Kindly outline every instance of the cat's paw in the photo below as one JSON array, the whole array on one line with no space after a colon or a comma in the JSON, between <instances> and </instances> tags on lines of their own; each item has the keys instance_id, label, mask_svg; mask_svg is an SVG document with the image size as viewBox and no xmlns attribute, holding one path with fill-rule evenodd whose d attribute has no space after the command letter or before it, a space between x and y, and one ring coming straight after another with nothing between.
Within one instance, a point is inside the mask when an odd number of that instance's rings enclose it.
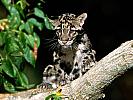
<instances>
[{"instance_id":1,"label":"cat's paw","mask_svg":"<svg viewBox=\"0 0 133 100\"><path fill-rule=\"evenodd\" d=\"M73 81L75 78L76 80L76 78L75 74L70 73L69 78L70 81Z\"/></svg>"},{"instance_id":2,"label":"cat's paw","mask_svg":"<svg viewBox=\"0 0 133 100\"><path fill-rule=\"evenodd\" d=\"M52 89L52 84L51 84L44 82L42 83L38 85L37 84L37 88L46 89Z\"/></svg>"}]
</instances>

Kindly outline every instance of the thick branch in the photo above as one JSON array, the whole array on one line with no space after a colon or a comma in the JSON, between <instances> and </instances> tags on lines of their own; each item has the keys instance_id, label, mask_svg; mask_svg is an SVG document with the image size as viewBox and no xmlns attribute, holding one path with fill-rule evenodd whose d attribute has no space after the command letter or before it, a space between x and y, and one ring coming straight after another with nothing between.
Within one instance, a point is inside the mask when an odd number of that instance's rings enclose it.
<instances>
[{"instance_id":1,"label":"thick branch","mask_svg":"<svg viewBox=\"0 0 133 100\"><path fill-rule=\"evenodd\" d=\"M71 100L96 100L100 98L104 97L104 95L102 92L105 87L106 86L107 86L116 78L125 72L132 67L133 67L133 40L127 42L122 44L119 48L116 49L98 62L97 62L95 66L88 71L84 76L79 78L67 85L63 87L62 88L62 94L63 94L67 95L70 99ZM40 100L44 100L44 98L50 93L46 92L37 95L38 96L37 99L35 99L36 97L36 94L35 96L31 97L31 100L37 100L39 96L39 99ZM29 98L27 99L29 100Z\"/></svg>"},{"instance_id":2,"label":"thick branch","mask_svg":"<svg viewBox=\"0 0 133 100\"><path fill-rule=\"evenodd\" d=\"M71 91L72 95L75 97L77 97L76 100L86 100L86 98L89 98L89 100L97 100L99 98L103 97L102 90L107 86L116 78L125 72L132 67L133 67L133 40L131 41L129 41L123 44L118 48L99 61L95 66L91 69L81 78L76 80L71 83L71 87L69 91ZM65 94L69 93L67 94L71 93L65 90L67 89L65 86L63 89L63 93ZM85 99L84 97L85 95Z\"/></svg>"}]
</instances>

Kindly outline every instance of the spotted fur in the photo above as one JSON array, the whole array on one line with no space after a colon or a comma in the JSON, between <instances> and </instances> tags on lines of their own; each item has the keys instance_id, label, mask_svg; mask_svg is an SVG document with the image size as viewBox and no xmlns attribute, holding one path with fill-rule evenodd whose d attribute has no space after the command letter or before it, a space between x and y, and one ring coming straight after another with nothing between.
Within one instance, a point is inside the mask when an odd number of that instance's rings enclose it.
<instances>
[{"instance_id":1,"label":"spotted fur","mask_svg":"<svg viewBox=\"0 0 133 100\"><path fill-rule=\"evenodd\" d=\"M80 14L82 15L77 16L73 14L67 14L69 13L59 16L59 18L54 20L49 19L52 24L53 24L54 28L55 31L56 29L56 33L58 40L58 44L53 54L54 64L52 65L48 65L45 69L43 75L43 82L47 82L46 81L52 84L54 83L59 84L65 84L69 81L71 81L81 76L95 64L95 51L93 50L92 49L90 41L88 38L87 34L86 34L82 31L82 27L86 18L87 18L87 14L86 13Z\"/></svg>"}]
</instances>

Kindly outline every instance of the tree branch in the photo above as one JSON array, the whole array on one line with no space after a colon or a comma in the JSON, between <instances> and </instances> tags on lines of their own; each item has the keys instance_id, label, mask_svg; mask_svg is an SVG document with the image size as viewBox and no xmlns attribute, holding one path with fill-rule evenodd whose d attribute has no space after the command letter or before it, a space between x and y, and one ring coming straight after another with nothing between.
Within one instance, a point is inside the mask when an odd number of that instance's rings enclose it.
<instances>
[{"instance_id":1,"label":"tree branch","mask_svg":"<svg viewBox=\"0 0 133 100\"><path fill-rule=\"evenodd\" d=\"M112 52L110 53L105 57L98 62L97 62L95 66L90 69L85 75L62 87L62 94L63 94L67 95L70 99L71 100L97 100L97 99L105 97L105 96L103 93L104 88L108 86L114 79L121 75L129 69L133 67L133 40L132 40L124 43L119 47ZM40 93L31 97L30 99L33 100L38 100L39 97L39 100L44 100L45 97L49 95L49 92L43 92L45 93ZM30 95L26 96L25 99L29 100L29 96ZM26 94L27 94L28 90L27 92L21 94ZM16 96L20 95L20 93L15 94L18 95ZM20 96L20 98L22 97L24 100L24 98L23 96ZM30 94L32 93L28 93Z\"/></svg>"}]
</instances>

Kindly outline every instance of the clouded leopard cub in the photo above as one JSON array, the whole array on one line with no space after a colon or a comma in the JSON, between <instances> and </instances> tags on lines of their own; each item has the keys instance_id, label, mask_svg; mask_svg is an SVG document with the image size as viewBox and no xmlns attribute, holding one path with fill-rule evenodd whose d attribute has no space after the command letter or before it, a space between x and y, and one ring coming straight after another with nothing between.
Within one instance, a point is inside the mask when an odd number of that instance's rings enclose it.
<instances>
[{"instance_id":1,"label":"clouded leopard cub","mask_svg":"<svg viewBox=\"0 0 133 100\"><path fill-rule=\"evenodd\" d=\"M86 18L87 18L87 14L86 13L80 14L82 15L77 16L73 14L67 14L64 14L58 17L58 19L53 20L49 19L53 26L54 26L54 31L55 29L57 38L58 45L57 43L56 48L53 54L54 64L52 65L48 65L45 69L43 73L43 83L49 83L64 84L64 82L71 81L81 76L95 64L95 52L96 51L92 50L91 44L87 36L88 35L84 33L82 27Z\"/></svg>"}]
</instances>

